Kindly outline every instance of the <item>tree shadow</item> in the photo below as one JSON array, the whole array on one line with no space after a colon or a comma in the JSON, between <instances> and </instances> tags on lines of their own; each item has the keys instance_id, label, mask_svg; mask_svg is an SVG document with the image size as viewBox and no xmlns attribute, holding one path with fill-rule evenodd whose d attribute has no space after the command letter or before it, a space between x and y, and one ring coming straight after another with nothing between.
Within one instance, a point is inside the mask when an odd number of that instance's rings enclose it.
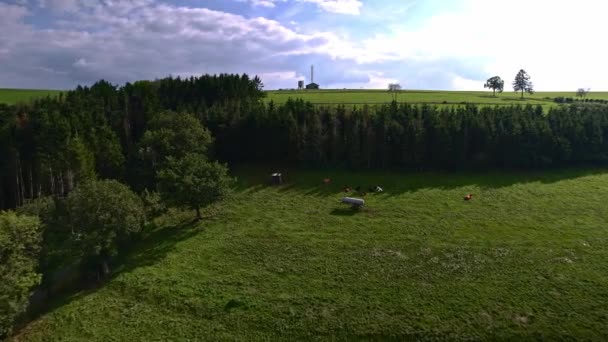
<instances>
[{"instance_id":1,"label":"tree shadow","mask_svg":"<svg viewBox=\"0 0 608 342\"><path fill-rule=\"evenodd\" d=\"M131 272L137 268L154 265L161 261L170 253L175 250L176 244L197 235L205 232L203 225L214 217L208 215L199 221L193 217L194 213L174 211L164 215L147 225L130 247L123 249L119 257L111 260L110 265L112 269L111 274L106 278L100 281L92 281L86 278L71 288L50 295L45 304L28 311L22 322L17 326L13 335L16 336L25 331L28 324L46 314L96 292L121 274Z\"/></svg>"},{"instance_id":2,"label":"tree shadow","mask_svg":"<svg viewBox=\"0 0 608 342\"><path fill-rule=\"evenodd\" d=\"M384 189L381 195L391 197L406 193L413 193L427 189L447 190L472 187L484 189L497 189L514 185L538 182L544 184L549 184L583 177L608 173L608 166L582 166L580 167L571 167L529 170L513 169L469 171L409 171L405 170L379 171L354 171L343 168L308 169L295 167L284 168L283 172L289 176L290 182L279 186L273 186L281 193L290 193L295 195L323 197L338 196L363 196L359 191L344 192L345 187L355 188L360 187L362 191L367 191L371 187L379 186ZM264 175L267 171L260 173L252 172L244 167L236 172L243 182L259 191L271 187L267 182ZM332 182L328 184L323 184L323 178L331 178ZM367 196L378 195L368 191Z\"/></svg>"}]
</instances>

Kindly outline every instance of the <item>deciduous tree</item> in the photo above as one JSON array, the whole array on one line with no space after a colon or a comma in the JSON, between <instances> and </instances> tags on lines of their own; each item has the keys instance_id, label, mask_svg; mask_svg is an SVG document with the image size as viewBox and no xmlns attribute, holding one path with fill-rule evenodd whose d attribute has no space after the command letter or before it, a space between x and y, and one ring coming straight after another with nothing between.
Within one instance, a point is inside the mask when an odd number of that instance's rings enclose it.
<instances>
[{"instance_id":1,"label":"deciduous tree","mask_svg":"<svg viewBox=\"0 0 608 342\"><path fill-rule=\"evenodd\" d=\"M80 185L68 196L66 205L69 218L69 224L72 230L74 242L80 246L84 257L90 258L101 267L101 272L105 277L110 271L108 263L110 257L117 255L120 243L127 240L131 235L140 231L144 218L144 211L142 200L125 185L113 180L102 180L100 181L91 181Z\"/></svg>"},{"instance_id":2,"label":"deciduous tree","mask_svg":"<svg viewBox=\"0 0 608 342\"><path fill-rule=\"evenodd\" d=\"M484 88L488 88L493 90L493 96L495 96L497 89L499 93L502 93L504 88L504 82L499 76L495 76L490 78L489 78L484 85Z\"/></svg>"},{"instance_id":3,"label":"deciduous tree","mask_svg":"<svg viewBox=\"0 0 608 342\"><path fill-rule=\"evenodd\" d=\"M585 97L586 97L590 90L589 88L586 89L582 88L578 88L576 95L576 96L584 98Z\"/></svg>"},{"instance_id":4,"label":"deciduous tree","mask_svg":"<svg viewBox=\"0 0 608 342\"><path fill-rule=\"evenodd\" d=\"M41 232L39 218L31 216L18 216L13 212L0 212L0 340L10 333L15 319L26 310L31 289L40 283L41 277L37 272L39 254L41 247Z\"/></svg>"},{"instance_id":5,"label":"deciduous tree","mask_svg":"<svg viewBox=\"0 0 608 342\"><path fill-rule=\"evenodd\" d=\"M195 154L187 154L185 157L180 159L169 157L163 169L158 173L159 189L162 197L169 203L182 207L186 207L196 210L197 219L201 219L201 209L206 207L213 203L226 197L229 192L234 179L228 176L228 167L217 162L210 162L204 159L201 155Z\"/></svg>"}]
</instances>

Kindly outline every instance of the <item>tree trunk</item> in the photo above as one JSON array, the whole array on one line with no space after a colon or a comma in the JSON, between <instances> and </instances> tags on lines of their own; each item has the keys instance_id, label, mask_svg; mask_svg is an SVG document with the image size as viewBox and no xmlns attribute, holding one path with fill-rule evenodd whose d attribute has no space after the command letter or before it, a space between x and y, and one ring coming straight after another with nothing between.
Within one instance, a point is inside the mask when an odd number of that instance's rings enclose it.
<instances>
[{"instance_id":1,"label":"tree trunk","mask_svg":"<svg viewBox=\"0 0 608 342\"><path fill-rule=\"evenodd\" d=\"M29 169L29 176L28 174L29 180L29 198L32 199L34 198L34 193L33 174L33 162L32 162Z\"/></svg>"},{"instance_id":2,"label":"tree trunk","mask_svg":"<svg viewBox=\"0 0 608 342\"><path fill-rule=\"evenodd\" d=\"M201 210L200 212L200 207L196 207L196 216L198 220L201 220L202 219Z\"/></svg>"},{"instance_id":3,"label":"tree trunk","mask_svg":"<svg viewBox=\"0 0 608 342\"><path fill-rule=\"evenodd\" d=\"M521 94L521 98L522 100L524 95L524 91L522 88Z\"/></svg>"},{"instance_id":4,"label":"tree trunk","mask_svg":"<svg viewBox=\"0 0 608 342\"><path fill-rule=\"evenodd\" d=\"M14 156L14 163L15 167L14 170L16 190L15 193L16 196L15 201L15 206L18 207L23 204L23 200L24 194L23 195L24 188L22 183L23 179L21 172L20 157L19 152L15 149Z\"/></svg>"},{"instance_id":5,"label":"tree trunk","mask_svg":"<svg viewBox=\"0 0 608 342\"><path fill-rule=\"evenodd\" d=\"M68 193L72 191L74 187L74 174L70 168L68 168L66 172L66 184L67 186L66 193Z\"/></svg>"},{"instance_id":6,"label":"tree trunk","mask_svg":"<svg viewBox=\"0 0 608 342\"><path fill-rule=\"evenodd\" d=\"M494 87L493 89L493 95L495 98L495 93L496 89Z\"/></svg>"},{"instance_id":7,"label":"tree trunk","mask_svg":"<svg viewBox=\"0 0 608 342\"><path fill-rule=\"evenodd\" d=\"M55 196L56 195L55 188L55 179L53 173L52 167L50 165L49 168L49 179L50 191L51 195Z\"/></svg>"},{"instance_id":8,"label":"tree trunk","mask_svg":"<svg viewBox=\"0 0 608 342\"><path fill-rule=\"evenodd\" d=\"M26 188L23 175L23 170L22 163L20 154L18 158L19 168L18 174L20 186L21 187L20 192L21 196L20 201L20 205L23 205L25 201L26 193Z\"/></svg>"},{"instance_id":9,"label":"tree trunk","mask_svg":"<svg viewBox=\"0 0 608 342\"><path fill-rule=\"evenodd\" d=\"M106 259L104 258L101 262L101 270L102 278L104 279L110 274L110 270L109 265Z\"/></svg>"},{"instance_id":10,"label":"tree trunk","mask_svg":"<svg viewBox=\"0 0 608 342\"><path fill-rule=\"evenodd\" d=\"M65 193L64 188L64 181L63 172L64 171L60 170L58 179L59 181L59 193L61 197L63 197Z\"/></svg>"}]
</instances>

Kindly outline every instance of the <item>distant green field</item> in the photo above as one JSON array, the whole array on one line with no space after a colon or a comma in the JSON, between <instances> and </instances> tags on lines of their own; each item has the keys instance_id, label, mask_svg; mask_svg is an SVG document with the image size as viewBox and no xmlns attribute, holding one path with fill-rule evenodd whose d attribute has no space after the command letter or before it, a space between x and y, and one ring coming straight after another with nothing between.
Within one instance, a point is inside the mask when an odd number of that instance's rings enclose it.
<instances>
[{"instance_id":1,"label":"distant green field","mask_svg":"<svg viewBox=\"0 0 608 342\"><path fill-rule=\"evenodd\" d=\"M520 95L513 92L505 92L492 97L492 92L476 91L437 91L415 90L404 90L397 94L396 101L409 103L458 104L464 102L488 105L531 104L546 107L558 105L552 100L556 97L576 97L574 92L539 92L532 95L526 94L524 100L520 100ZM273 91L268 91L266 101L272 100L276 103L284 103L290 98L299 98L317 104L373 104L391 102L394 95L385 90L329 90ZM592 92L586 97L592 99L608 99L608 92Z\"/></svg>"},{"instance_id":2,"label":"distant green field","mask_svg":"<svg viewBox=\"0 0 608 342\"><path fill-rule=\"evenodd\" d=\"M0 88L0 103L11 104L22 102L27 102L34 99L44 97L48 95L53 96L57 95L63 91L59 90L53 90L31 89L4 89Z\"/></svg>"},{"instance_id":3,"label":"distant green field","mask_svg":"<svg viewBox=\"0 0 608 342\"><path fill-rule=\"evenodd\" d=\"M608 169L557 170L538 172L429 173L351 172L336 170L311 171L281 168L289 183L278 187L267 186L270 167L243 167L236 172L241 182L234 197L206 212L207 218L199 223L190 223L194 213L168 215L157 220L116 271L117 275L104 286L58 300L53 309L15 336L14 341L211 341L468 340L484 341L573 340L608 341L608 229L606 225L608 218ZM385 192L366 194L367 207L357 213L339 202L345 194L341 188L346 185L357 186L381 185ZM462 200L466 193L474 193L473 201ZM326 186L320 181L327 176L334 182Z\"/></svg>"}]
</instances>

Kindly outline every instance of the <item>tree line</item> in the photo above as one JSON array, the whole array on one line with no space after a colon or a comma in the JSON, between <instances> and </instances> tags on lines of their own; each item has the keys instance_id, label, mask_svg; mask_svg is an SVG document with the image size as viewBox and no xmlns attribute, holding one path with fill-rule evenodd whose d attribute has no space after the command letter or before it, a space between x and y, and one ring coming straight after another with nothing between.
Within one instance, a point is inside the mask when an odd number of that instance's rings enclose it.
<instances>
[{"instance_id":1,"label":"tree line","mask_svg":"<svg viewBox=\"0 0 608 342\"><path fill-rule=\"evenodd\" d=\"M257 77L251 79L246 75L205 76L195 78L169 78L153 81L141 81L118 87L102 80L90 87L80 87L56 98L46 98L29 104L12 106L0 105L0 151L6 158L0 169L0 208L15 208L32 199L48 195L65 196L80 182L95 178L119 180L138 192L157 188L156 173L166 157L174 155L177 145L191 145L194 153L206 153L212 158L231 163L288 161L294 163L347 166L354 168L405 167L409 168L536 167L605 161L606 106L579 104L554 108L545 113L540 106L448 106L413 105L392 103L378 106L336 106L320 107L298 100L290 100L283 104L263 103L262 83ZM200 132L194 132L195 123L203 124Z\"/></svg>"}]
</instances>

